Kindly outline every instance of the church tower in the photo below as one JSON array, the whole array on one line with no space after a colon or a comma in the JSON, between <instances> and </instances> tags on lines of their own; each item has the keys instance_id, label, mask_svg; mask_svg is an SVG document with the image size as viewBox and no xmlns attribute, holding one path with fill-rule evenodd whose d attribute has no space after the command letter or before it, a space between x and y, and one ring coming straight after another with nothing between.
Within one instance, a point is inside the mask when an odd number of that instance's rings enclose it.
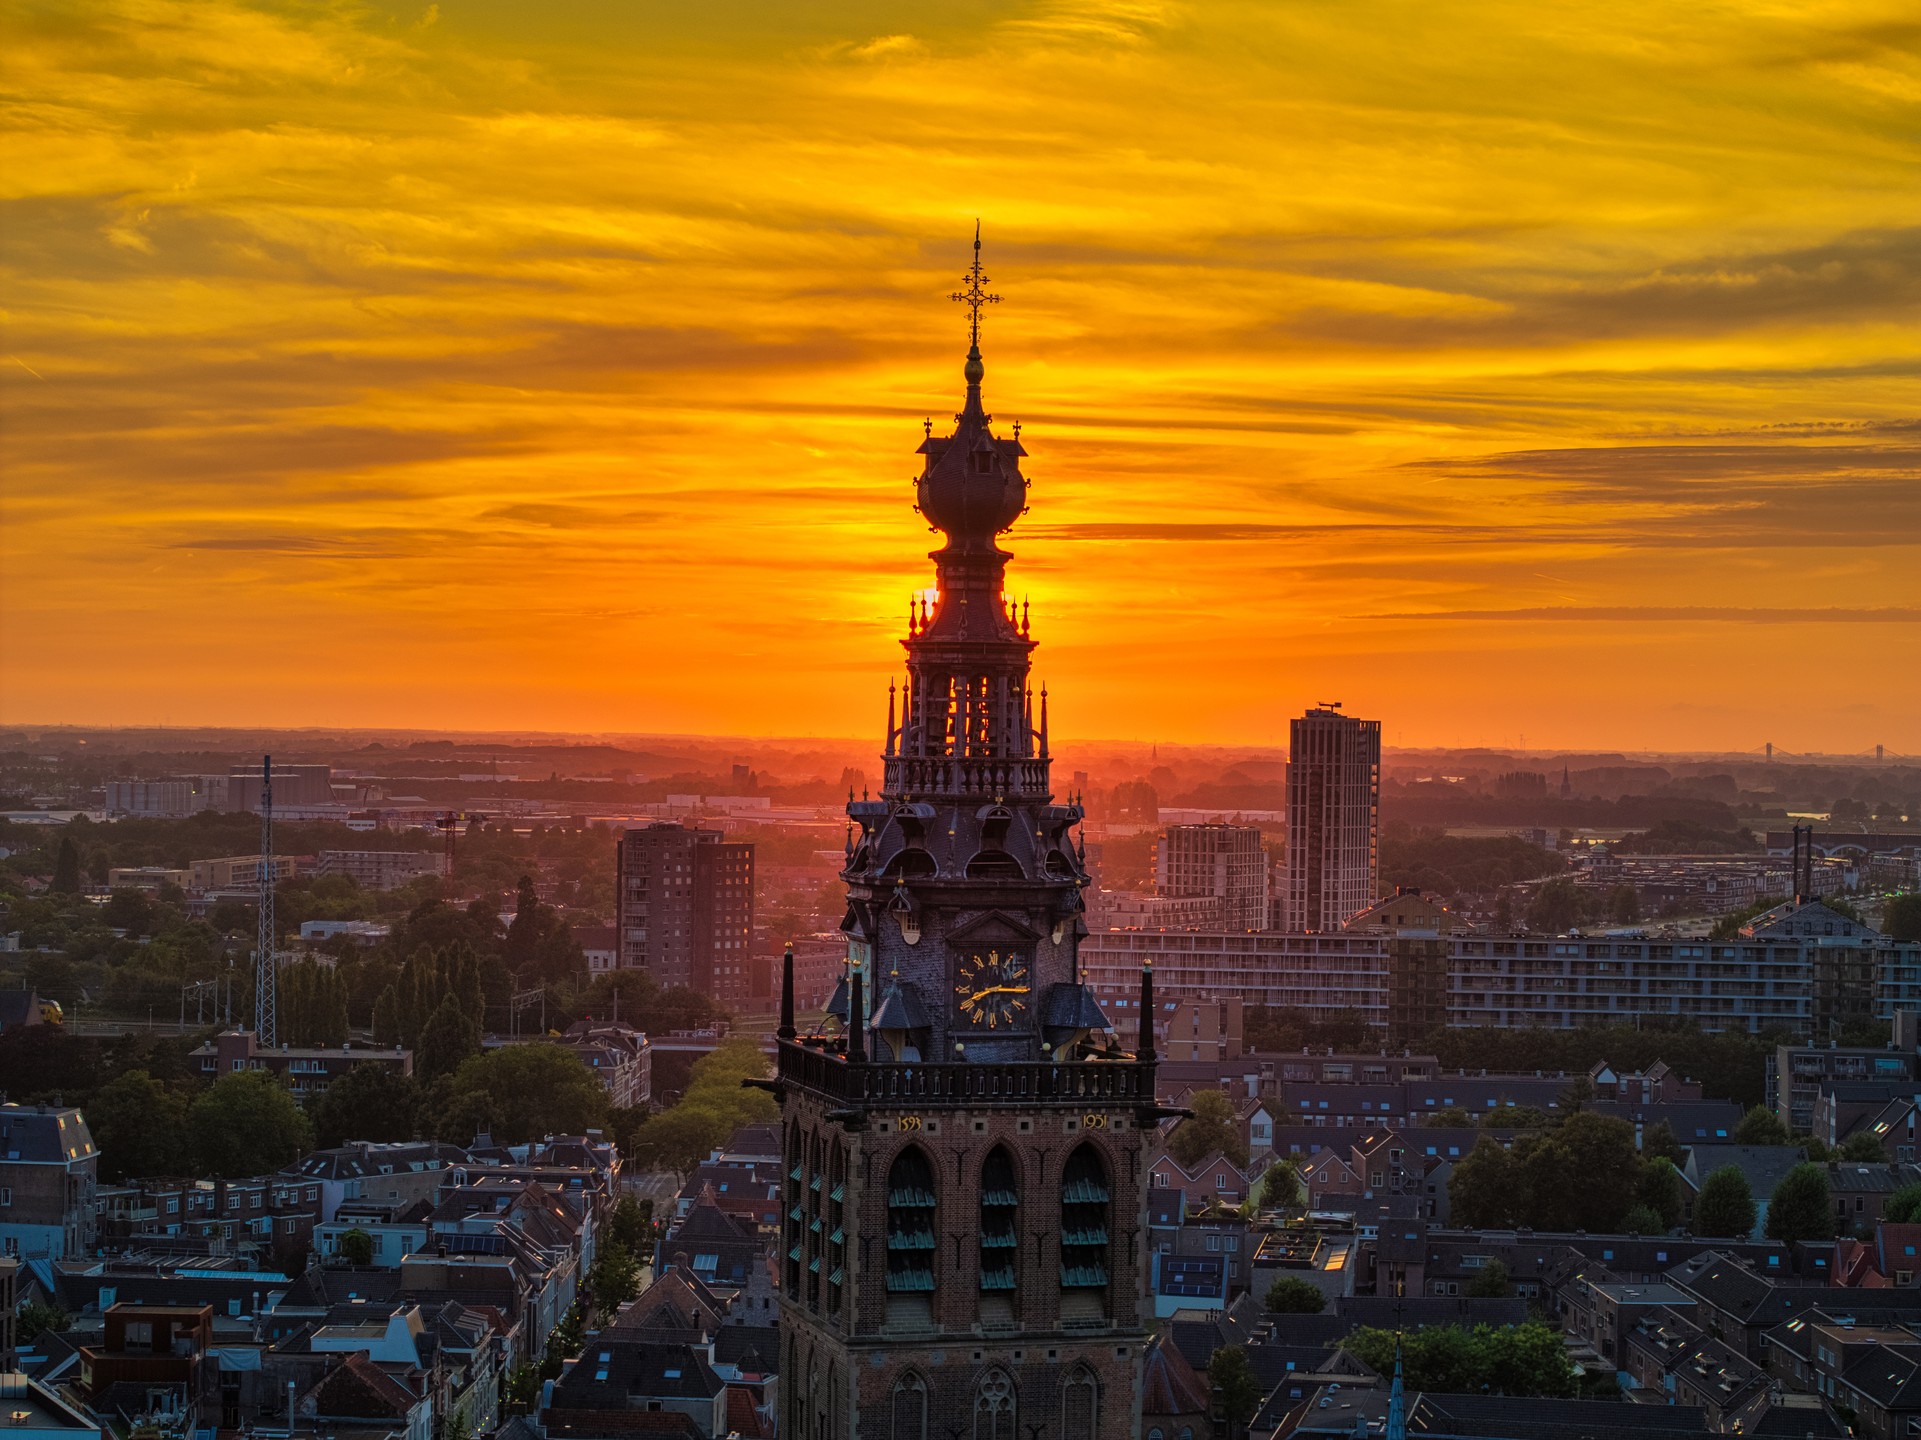
<instances>
[{"instance_id":1,"label":"church tower","mask_svg":"<svg viewBox=\"0 0 1921 1440\"><path fill-rule=\"evenodd\" d=\"M1005 595L1006 553L995 542L1027 509L1019 429L997 436L981 399L980 311L988 304L976 233L974 261L957 296L971 313L965 401L951 435L924 438L917 510L945 539L934 553L935 591L909 604L903 681L892 692L879 798L849 799L847 969L820 1035L795 1031L791 952L786 963L776 1079L784 1136L780 1390L783 1440L1105 1440L1138 1435L1141 1362L1147 1337L1144 1145L1158 1121L1151 1026L1137 1054L1122 1052L1078 967L1085 875L1078 833L1082 809L1051 794L1046 692L1034 695L1028 615ZM1142 974L1143 1014L1151 1013L1151 975Z\"/></svg>"}]
</instances>

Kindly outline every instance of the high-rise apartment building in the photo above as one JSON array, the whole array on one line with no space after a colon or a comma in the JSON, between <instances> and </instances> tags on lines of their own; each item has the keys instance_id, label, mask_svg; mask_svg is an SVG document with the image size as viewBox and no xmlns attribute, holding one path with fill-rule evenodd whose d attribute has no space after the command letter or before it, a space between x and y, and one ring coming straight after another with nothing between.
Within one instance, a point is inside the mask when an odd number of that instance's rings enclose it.
<instances>
[{"instance_id":1,"label":"high-rise apartment building","mask_svg":"<svg viewBox=\"0 0 1921 1440\"><path fill-rule=\"evenodd\" d=\"M1004 594L1005 553L995 543L1027 504L1019 439L993 433L981 401L978 345L966 359L967 398L953 434L925 438L918 509L942 533L936 600L914 606L905 642L907 680L885 739L881 793L847 806L858 828L846 865L848 977L828 1008L840 1023L824 1034L797 1034L793 967L785 967L776 1092L783 1110L780 1434L799 1440L876 1437L892 1440L1137 1440L1147 1327L1144 1151L1167 1113L1156 1105L1152 1040L1125 1054L1080 976L1084 871L1076 834L1083 811L1052 796L1045 707L1031 682L1029 627Z\"/></svg>"},{"instance_id":2,"label":"high-rise apartment building","mask_svg":"<svg viewBox=\"0 0 1921 1440\"><path fill-rule=\"evenodd\" d=\"M1169 825L1156 846L1156 886L1158 896L1169 899L1211 897L1217 906L1208 927L1226 931L1267 929L1268 920L1268 860L1259 828L1226 824Z\"/></svg>"},{"instance_id":3,"label":"high-rise apartment building","mask_svg":"<svg viewBox=\"0 0 1921 1440\"><path fill-rule=\"evenodd\" d=\"M1284 928L1297 932L1338 931L1349 918L1374 903L1377 889L1381 742L1380 722L1355 719L1334 708L1315 708L1291 722L1287 790L1287 889L1283 914Z\"/></svg>"},{"instance_id":4,"label":"high-rise apartment building","mask_svg":"<svg viewBox=\"0 0 1921 1440\"><path fill-rule=\"evenodd\" d=\"M754 903L754 847L751 843L727 842L723 833L664 822L626 831L617 843L618 946L620 967L646 969L663 989L686 985L731 1006L745 1005L751 994L750 960Z\"/></svg>"}]
</instances>

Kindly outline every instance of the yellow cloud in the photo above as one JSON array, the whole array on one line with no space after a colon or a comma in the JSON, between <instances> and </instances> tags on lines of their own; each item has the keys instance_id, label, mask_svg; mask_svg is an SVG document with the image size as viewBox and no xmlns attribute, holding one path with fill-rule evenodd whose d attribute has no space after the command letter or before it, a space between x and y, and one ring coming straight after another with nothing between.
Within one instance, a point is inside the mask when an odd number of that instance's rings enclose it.
<instances>
[{"instance_id":1,"label":"yellow cloud","mask_svg":"<svg viewBox=\"0 0 1921 1440\"><path fill-rule=\"evenodd\" d=\"M1290 709L1336 689L1407 742L1498 733L1610 745L1921 746L1921 655L1913 622L1921 312L1917 30L1903 5L1859 1L1560 11L1503 0L1453 7L1033 3L916 15L911 36L878 7L529 7L493 0L399 16L362 8L121 0L12 7L4 20L0 264L9 334L0 530L9 644L0 654L0 715L868 732L930 537L909 506L920 424L958 406L959 317L947 302L981 216L1000 305L986 335L989 407L1024 426L1036 486L1009 583L1031 597L1062 732L1270 739ZM1829 715L1758 677L1795 652L1875 680L1866 710Z\"/></svg>"}]
</instances>

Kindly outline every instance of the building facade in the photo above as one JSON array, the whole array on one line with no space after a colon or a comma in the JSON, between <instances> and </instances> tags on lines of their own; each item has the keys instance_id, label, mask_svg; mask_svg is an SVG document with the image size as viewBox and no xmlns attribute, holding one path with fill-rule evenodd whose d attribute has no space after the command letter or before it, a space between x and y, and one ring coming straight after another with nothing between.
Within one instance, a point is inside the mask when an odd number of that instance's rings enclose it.
<instances>
[{"instance_id":1,"label":"building facade","mask_svg":"<svg viewBox=\"0 0 1921 1440\"><path fill-rule=\"evenodd\" d=\"M434 853L419 851L351 851L329 850L318 853L314 874L318 878L338 875L350 878L363 890L387 891L399 888L422 876L438 874L444 867L443 859Z\"/></svg>"},{"instance_id":2,"label":"building facade","mask_svg":"<svg viewBox=\"0 0 1921 1440\"><path fill-rule=\"evenodd\" d=\"M197 892L243 890L259 886L261 857L257 854L196 860L190 863L188 889ZM293 856L272 856L270 862L276 884L294 878L296 868Z\"/></svg>"},{"instance_id":3,"label":"building facade","mask_svg":"<svg viewBox=\"0 0 1921 1440\"><path fill-rule=\"evenodd\" d=\"M754 895L754 846L726 840L721 832L691 828L675 822L661 822L623 832L617 846L620 967L646 969L663 988L689 986L731 1005L744 1005L750 996Z\"/></svg>"},{"instance_id":4,"label":"building facade","mask_svg":"<svg viewBox=\"0 0 1921 1440\"><path fill-rule=\"evenodd\" d=\"M175 818L188 816L210 808L221 808L225 795L217 804L205 777L181 777L164 779L108 781L105 787L105 807L110 814Z\"/></svg>"},{"instance_id":5,"label":"building facade","mask_svg":"<svg viewBox=\"0 0 1921 1440\"><path fill-rule=\"evenodd\" d=\"M362 1065L375 1064L407 1076L413 1073L413 1052L395 1047L326 1047L262 1046L253 1030L223 1031L191 1052L190 1057L210 1082L222 1075L262 1069L284 1080L295 1095L303 1099L321 1093L333 1081Z\"/></svg>"},{"instance_id":6,"label":"building facade","mask_svg":"<svg viewBox=\"0 0 1921 1440\"><path fill-rule=\"evenodd\" d=\"M72 1258L88 1256L94 1244L99 1155L83 1117L78 1109L9 1103L0 1106L0 1253L21 1259Z\"/></svg>"},{"instance_id":7,"label":"building facade","mask_svg":"<svg viewBox=\"0 0 1921 1440\"><path fill-rule=\"evenodd\" d=\"M1259 828L1226 824L1169 825L1156 846L1156 896L1169 899L1209 898L1214 902L1211 927L1226 931L1267 929L1269 904L1268 882L1269 864Z\"/></svg>"},{"instance_id":8,"label":"building facade","mask_svg":"<svg viewBox=\"0 0 1921 1440\"><path fill-rule=\"evenodd\" d=\"M1354 719L1333 708L1316 708L1291 722L1287 788L1287 887L1282 919L1287 930L1309 932L1336 931L1352 916L1374 903L1377 892L1381 735L1380 722Z\"/></svg>"},{"instance_id":9,"label":"building facade","mask_svg":"<svg viewBox=\"0 0 1921 1440\"><path fill-rule=\"evenodd\" d=\"M847 983L830 1004L829 1034L796 1034L791 973L784 978L776 1091L782 1105L781 1429L788 1440L847 1437L1098 1440L1139 1435L1141 1366L1147 1337L1144 1146L1157 1124L1153 1051L1122 1053L1079 975L1083 865L1074 834L1083 813L1051 796L1045 697L1031 693L1029 627L1005 599L999 534L1025 509L1019 439L995 435L981 405L979 344L968 352L966 404L951 435L926 438L918 509L946 538L935 554L939 598L911 607L904 678L885 737L881 794L848 804L856 828L847 857Z\"/></svg>"},{"instance_id":10,"label":"building facade","mask_svg":"<svg viewBox=\"0 0 1921 1440\"><path fill-rule=\"evenodd\" d=\"M1558 1028L1635 1023L1636 1017L1689 1018L1711 1031L1780 1028L1801 1039L1825 1037L1861 1017L1891 1020L1897 1010L1921 1010L1921 942L1898 942L1858 926L1850 937L1771 933L1720 940L1631 936L1425 934L1411 929L1312 933L1094 932L1080 948L1086 978L1104 1004L1127 994L1143 964L1152 964L1162 998L1200 998L1238 992L1249 1005L1281 1009L1322 1021L1350 1011L1408 1043L1433 1029L1437 993L1443 1022L1448 1027Z\"/></svg>"}]
</instances>

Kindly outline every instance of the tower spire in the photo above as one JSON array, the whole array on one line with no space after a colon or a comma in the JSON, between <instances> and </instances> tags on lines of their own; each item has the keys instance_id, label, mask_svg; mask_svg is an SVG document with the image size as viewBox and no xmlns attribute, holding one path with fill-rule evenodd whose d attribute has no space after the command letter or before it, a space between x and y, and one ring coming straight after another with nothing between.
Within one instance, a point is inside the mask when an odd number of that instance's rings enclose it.
<instances>
[{"instance_id":1,"label":"tower spire","mask_svg":"<svg viewBox=\"0 0 1921 1440\"><path fill-rule=\"evenodd\" d=\"M980 223L977 219L973 262L963 277L963 288L950 296L951 300L965 304L969 312L969 333L970 345L963 371L967 386L965 407L959 419L985 422L980 390L984 367L979 346L982 311L985 306L999 303L1001 297L985 290L989 278L982 270L980 255L981 248Z\"/></svg>"},{"instance_id":2,"label":"tower spire","mask_svg":"<svg viewBox=\"0 0 1921 1440\"><path fill-rule=\"evenodd\" d=\"M1000 303L1001 296L986 292L985 286L991 281L983 272L980 258L981 242L980 222L977 218L976 233L973 243L974 257L970 267L963 277L963 288L950 296L951 300L968 305L969 315L970 360L978 363L980 327L983 306Z\"/></svg>"}]
</instances>

